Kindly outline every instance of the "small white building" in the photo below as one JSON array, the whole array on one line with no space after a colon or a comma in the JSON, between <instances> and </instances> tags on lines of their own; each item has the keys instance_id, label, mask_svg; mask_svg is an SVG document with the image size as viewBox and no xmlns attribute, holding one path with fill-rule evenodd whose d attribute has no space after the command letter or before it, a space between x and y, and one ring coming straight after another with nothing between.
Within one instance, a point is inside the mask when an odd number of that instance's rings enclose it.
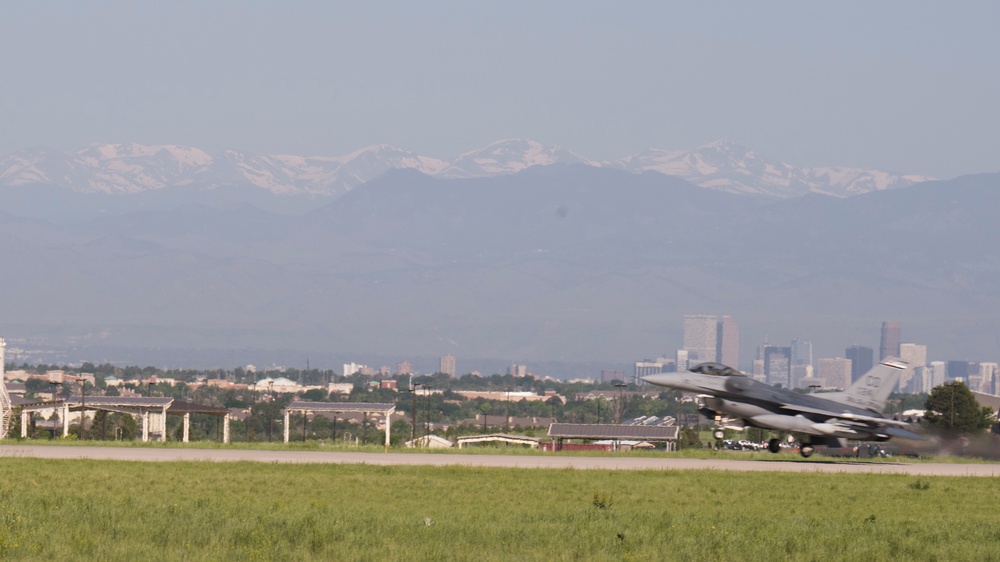
<instances>
[{"instance_id":1,"label":"small white building","mask_svg":"<svg viewBox=\"0 0 1000 562\"><path fill-rule=\"evenodd\" d=\"M453 443L447 439L432 434L420 437L413 441L406 441L405 446L409 448L413 448L415 443L416 448L449 448L453 446Z\"/></svg>"}]
</instances>

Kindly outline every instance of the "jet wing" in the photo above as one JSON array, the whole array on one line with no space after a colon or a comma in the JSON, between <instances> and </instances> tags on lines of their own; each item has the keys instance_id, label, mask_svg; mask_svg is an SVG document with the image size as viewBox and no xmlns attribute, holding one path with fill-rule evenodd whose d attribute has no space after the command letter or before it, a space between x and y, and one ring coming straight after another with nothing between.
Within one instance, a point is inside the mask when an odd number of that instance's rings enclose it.
<instances>
[{"instance_id":1,"label":"jet wing","mask_svg":"<svg viewBox=\"0 0 1000 562\"><path fill-rule=\"evenodd\" d=\"M868 416L846 412L838 412L830 410L815 408L794 404L787 404L781 404L781 408L807 414L812 414L834 418L860 422L865 424L878 425L893 426L905 428L910 426L909 423L891 419L874 416Z\"/></svg>"}]
</instances>

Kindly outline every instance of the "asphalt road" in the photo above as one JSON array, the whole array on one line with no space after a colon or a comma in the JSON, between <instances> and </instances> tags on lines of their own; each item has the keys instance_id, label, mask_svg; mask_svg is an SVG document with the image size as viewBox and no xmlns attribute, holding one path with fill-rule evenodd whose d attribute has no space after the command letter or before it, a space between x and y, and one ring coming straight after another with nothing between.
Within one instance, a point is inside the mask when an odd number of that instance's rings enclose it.
<instances>
[{"instance_id":1,"label":"asphalt road","mask_svg":"<svg viewBox=\"0 0 1000 562\"><path fill-rule=\"evenodd\" d=\"M1000 464L850 462L821 459L809 461L765 460L737 460L673 458L496 455L474 454L390 453L295 451L275 451L219 449L121 448L116 447L0 445L0 457L29 457L33 458L171 462L176 461L198 461L221 462L248 461L274 463L309 463L450 466L603 470L675 470L682 469L740 471L901 474L935 476L1000 476Z\"/></svg>"}]
</instances>

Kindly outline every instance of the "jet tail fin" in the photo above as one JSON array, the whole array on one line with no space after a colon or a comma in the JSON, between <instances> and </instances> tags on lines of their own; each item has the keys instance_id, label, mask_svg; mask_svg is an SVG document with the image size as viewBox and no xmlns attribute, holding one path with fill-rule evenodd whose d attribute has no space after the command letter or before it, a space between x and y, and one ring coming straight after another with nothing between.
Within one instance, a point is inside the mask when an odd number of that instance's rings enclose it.
<instances>
[{"instance_id":1,"label":"jet tail fin","mask_svg":"<svg viewBox=\"0 0 1000 562\"><path fill-rule=\"evenodd\" d=\"M907 368L907 363L896 357L887 357L855 382L846 391L822 395L825 398L843 404L863 408L877 413L881 413L889 396L894 389L901 373Z\"/></svg>"}]
</instances>

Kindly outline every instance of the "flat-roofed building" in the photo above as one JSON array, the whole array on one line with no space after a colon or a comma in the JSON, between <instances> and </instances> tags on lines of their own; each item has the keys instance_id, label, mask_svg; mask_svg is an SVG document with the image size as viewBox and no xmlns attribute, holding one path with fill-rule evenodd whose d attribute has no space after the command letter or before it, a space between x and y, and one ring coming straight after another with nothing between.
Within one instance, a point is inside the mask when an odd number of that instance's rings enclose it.
<instances>
[{"instance_id":1,"label":"flat-roofed building","mask_svg":"<svg viewBox=\"0 0 1000 562\"><path fill-rule=\"evenodd\" d=\"M851 372L851 360L844 358L820 358L817 362L817 370L816 374L817 378L823 379L828 388L839 389L845 389L849 387L852 381Z\"/></svg>"},{"instance_id":2,"label":"flat-roofed building","mask_svg":"<svg viewBox=\"0 0 1000 562\"><path fill-rule=\"evenodd\" d=\"M716 317L707 315L684 315L684 347L688 352L690 361L700 362L716 362L718 329Z\"/></svg>"}]
</instances>

